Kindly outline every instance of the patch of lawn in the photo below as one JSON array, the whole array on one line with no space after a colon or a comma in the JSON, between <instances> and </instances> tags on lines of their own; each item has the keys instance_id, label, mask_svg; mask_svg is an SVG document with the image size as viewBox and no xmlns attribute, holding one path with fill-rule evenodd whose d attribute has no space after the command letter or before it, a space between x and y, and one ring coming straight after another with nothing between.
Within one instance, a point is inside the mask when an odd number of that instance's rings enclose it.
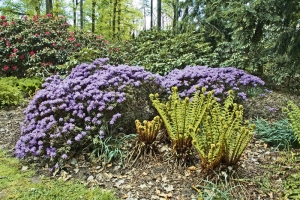
<instances>
[{"instance_id":1,"label":"patch of lawn","mask_svg":"<svg viewBox=\"0 0 300 200\"><path fill-rule=\"evenodd\" d=\"M35 200L33 199L42 200L53 200L51 199L60 200L66 200L89 199L114 200L118 199L113 195L113 192L100 189L99 188L91 189L86 188L85 186L79 183L75 183L71 181L65 182L58 180L50 180L50 178L40 177L36 184L35 181L32 181L32 177L35 176L34 171L30 170L22 171L20 170L22 166L20 162L16 158L12 158L7 156L4 151L0 150L0 199L26 199Z\"/></svg>"}]
</instances>

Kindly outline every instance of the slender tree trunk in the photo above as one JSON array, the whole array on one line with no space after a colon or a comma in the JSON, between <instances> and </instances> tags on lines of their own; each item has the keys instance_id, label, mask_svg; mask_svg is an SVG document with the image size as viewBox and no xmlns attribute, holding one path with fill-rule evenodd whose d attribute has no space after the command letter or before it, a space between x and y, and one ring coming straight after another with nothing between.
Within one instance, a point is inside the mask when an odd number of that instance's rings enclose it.
<instances>
[{"instance_id":1,"label":"slender tree trunk","mask_svg":"<svg viewBox=\"0 0 300 200\"><path fill-rule=\"evenodd\" d=\"M74 28L76 28L77 18L77 14L76 13L78 5L78 0L73 0L73 24Z\"/></svg>"},{"instance_id":2,"label":"slender tree trunk","mask_svg":"<svg viewBox=\"0 0 300 200\"><path fill-rule=\"evenodd\" d=\"M46 14L51 14L53 11L53 1L51 0L46 0Z\"/></svg>"},{"instance_id":3,"label":"slender tree trunk","mask_svg":"<svg viewBox=\"0 0 300 200\"><path fill-rule=\"evenodd\" d=\"M95 31L95 14L96 4L96 0L93 0L92 3L92 33L96 32Z\"/></svg>"},{"instance_id":4,"label":"slender tree trunk","mask_svg":"<svg viewBox=\"0 0 300 200\"><path fill-rule=\"evenodd\" d=\"M113 12L112 27L112 38L115 39L116 33L116 24L117 10L117 6L118 0L114 0L113 7Z\"/></svg>"},{"instance_id":5,"label":"slender tree trunk","mask_svg":"<svg viewBox=\"0 0 300 200\"><path fill-rule=\"evenodd\" d=\"M153 26L153 0L151 0L150 14L151 15L150 18L150 28L154 27Z\"/></svg>"},{"instance_id":6,"label":"slender tree trunk","mask_svg":"<svg viewBox=\"0 0 300 200\"><path fill-rule=\"evenodd\" d=\"M177 29L178 25L177 26L178 20L178 6L179 2L178 0L174 0L173 4L172 2L173 10L173 31L175 35L178 31Z\"/></svg>"},{"instance_id":7,"label":"slender tree trunk","mask_svg":"<svg viewBox=\"0 0 300 200\"><path fill-rule=\"evenodd\" d=\"M121 38L120 39L121 31L121 0L119 0L118 3L118 12L117 10L118 16L117 20L118 28L118 38L119 42Z\"/></svg>"},{"instance_id":8,"label":"slender tree trunk","mask_svg":"<svg viewBox=\"0 0 300 200\"><path fill-rule=\"evenodd\" d=\"M161 30L161 4L162 4L161 0L157 0L157 26L158 30Z\"/></svg>"},{"instance_id":9,"label":"slender tree trunk","mask_svg":"<svg viewBox=\"0 0 300 200\"><path fill-rule=\"evenodd\" d=\"M83 24L84 26L83 21L84 21L83 18L84 20L83 13L83 0L80 0L80 29L83 30Z\"/></svg>"}]
</instances>

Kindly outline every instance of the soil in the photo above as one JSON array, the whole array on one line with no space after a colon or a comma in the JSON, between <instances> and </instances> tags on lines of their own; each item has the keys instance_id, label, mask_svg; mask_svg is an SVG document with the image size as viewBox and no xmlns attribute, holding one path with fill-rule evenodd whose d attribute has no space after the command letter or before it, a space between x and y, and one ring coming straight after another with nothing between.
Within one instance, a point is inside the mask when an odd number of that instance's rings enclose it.
<instances>
[{"instance_id":1,"label":"soil","mask_svg":"<svg viewBox=\"0 0 300 200\"><path fill-rule=\"evenodd\" d=\"M77 180L90 187L97 187L114 190L117 196L121 199L133 200L138 199L170 199L183 200L200 199L199 191L204 199L209 196L214 197L210 199L226 199L226 197L233 199L278 199L284 196L284 192L283 183L286 177L299 169L299 161L289 162L288 156L290 152L280 152L259 140L254 137L243 154L236 168L222 166L207 174L201 171L199 158L195 155L191 161L185 166L178 165L171 157L171 150L166 142L158 144L159 151L156 156L140 159L132 166L133 163L122 164L115 162L103 164L101 160L91 159L88 153L84 153L69 160L63 168L50 172L46 166L36 161L25 160L23 163L24 166L28 165L37 171L37 177L42 174L55 178L63 179L65 181L72 180ZM276 92L272 92L263 97L259 96L248 100L244 105L244 114L246 119L254 119L257 117L262 117L270 122L287 117L281 112L281 108L287 104L290 99L299 105L300 100L297 96ZM13 156L14 146L20 135L20 126L24 118L23 112L25 105L19 107L0 110L0 149L4 149L8 151L9 155ZM129 141L122 147L127 149L134 146L134 141Z\"/></svg>"}]
</instances>

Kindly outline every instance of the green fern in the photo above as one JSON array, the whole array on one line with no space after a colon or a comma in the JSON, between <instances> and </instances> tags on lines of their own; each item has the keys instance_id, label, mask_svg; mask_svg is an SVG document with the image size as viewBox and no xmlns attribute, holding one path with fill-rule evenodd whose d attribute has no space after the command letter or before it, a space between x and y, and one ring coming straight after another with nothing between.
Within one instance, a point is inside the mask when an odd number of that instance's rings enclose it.
<instances>
[{"instance_id":1,"label":"green fern","mask_svg":"<svg viewBox=\"0 0 300 200\"><path fill-rule=\"evenodd\" d=\"M144 120L143 123L143 124L138 120L135 121L137 133L138 133L138 141L139 143L152 144L155 140L157 135L158 135L160 128L161 130L162 121L159 116L157 116L151 121Z\"/></svg>"},{"instance_id":2,"label":"green fern","mask_svg":"<svg viewBox=\"0 0 300 200\"><path fill-rule=\"evenodd\" d=\"M208 110L203 121L203 123L198 129L198 131L192 134L193 140L193 144L199 153L202 162L201 163L202 168L207 169L211 169L220 165L222 161L227 165L235 165L239 160L244 150L251 139L254 126L248 127L247 121L245 125L242 125L243 115L243 107L233 103L234 96L232 91L229 91L229 94L224 103L223 108L219 103L215 103L212 108Z\"/></svg>"},{"instance_id":3,"label":"green fern","mask_svg":"<svg viewBox=\"0 0 300 200\"><path fill-rule=\"evenodd\" d=\"M287 107L283 107L282 111L287 113L291 123L294 134L298 141L299 143L300 141L300 111L298 106L291 101L289 101Z\"/></svg>"},{"instance_id":4,"label":"green fern","mask_svg":"<svg viewBox=\"0 0 300 200\"><path fill-rule=\"evenodd\" d=\"M201 93L197 90L194 94L191 100L188 97L181 101L176 87L173 87L171 97L170 95L169 101L165 103L161 103L157 95L151 94L150 97L154 107L156 108L162 119L166 127L168 135L171 140L172 144L172 149L178 154L187 153L192 146L192 136L196 132L202 121L204 117L206 112L216 101L213 95L213 91L208 92L206 96L204 93L206 88L203 88Z\"/></svg>"}]
</instances>

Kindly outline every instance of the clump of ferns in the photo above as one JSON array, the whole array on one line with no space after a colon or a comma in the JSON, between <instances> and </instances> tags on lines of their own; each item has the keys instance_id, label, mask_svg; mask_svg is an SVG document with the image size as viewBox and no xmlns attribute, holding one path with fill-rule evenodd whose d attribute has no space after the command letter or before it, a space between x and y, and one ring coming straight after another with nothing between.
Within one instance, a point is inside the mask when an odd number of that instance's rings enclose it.
<instances>
[{"instance_id":1,"label":"clump of ferns","mask_svg":"<svg viewBox=\"0 0 300 200\"><path fill-rule=\"evenodd\" d=\"M152 158L156 153L157 149L157 145L159 141L157 137L159 133L163 133L161 131L162 124L162 120L159 116L155 116L152 121L150 121L144 120L142 124L139 120L135 120L136 129L137 133L137 137L135 145L129 156L128 162L132 161L131 166L135 164L138 159L142 159L144 161L148 158Z\"/></svg>"},{"instance_id":2,"label":"clump of ferns","mask_svg":"<svg viewBox=\"0 0 300 200\"><path fill-rule=\"evenodd\" d=\"M171 145L172 151L175 156L176 160L179 165L185 165L191 155L193 136L202 122L205 115L206 117L206 112L212 107L216 100L213 96L213 91L207 92L206 94L206 89L202 87L202 93L197 89L190 100L187 96L184 100L180 99L178 92L177 87L172 87L172 93L166 103L162 103L159 98L158 94L150 94L150 98L154 107L155 107L163 121L169 138L171 141Z\"/></svg>"},{"instance_id":3,"label":"clump of ferns","mask_svg":"<svg viewBox=\"0 0 300 200\"><path fill-rule=\"evenodd\" d=\"M289 101L287 105L287 107L283 107L282 110L282 111L288 115L290 123L294 132L295 137L297 138L298 142L300 142L300 110L298 106L296 104L291 101Z\"/></svg>"},{"instance_id":4,"label":"clump of ferns","mask_svg":"<svg viewBox=\"0 0 300 200\"><path fill-rule=\"evenodd\" d=\"M243 106L233 103L234 98L233 91L229 91L223 106L221 106L219 102L214 102L214 105L210 107L204 115L202 124L198 127L196 131L191 133L193 140L192 144L197 150L201 159L201 166L203 170L207 172L210 170L223 164L227 166L236 166L241 156L251 139L256 125L249 125L248 121L243 122Z\"/></svg>"}]
</instances>

